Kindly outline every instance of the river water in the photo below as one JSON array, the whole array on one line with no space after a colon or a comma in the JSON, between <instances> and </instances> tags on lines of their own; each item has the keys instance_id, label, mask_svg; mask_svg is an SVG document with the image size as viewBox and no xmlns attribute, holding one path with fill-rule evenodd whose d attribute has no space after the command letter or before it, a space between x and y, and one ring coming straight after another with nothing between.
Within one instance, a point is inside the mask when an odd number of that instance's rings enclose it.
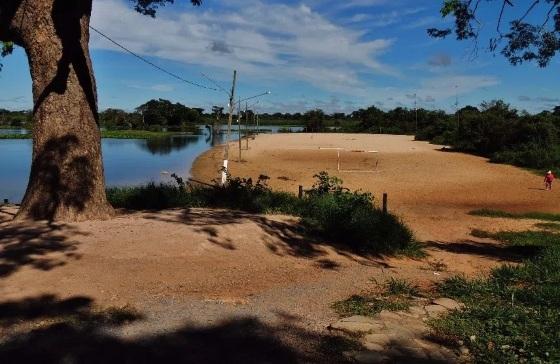
<instances>
[{"instance_id":1,"label":"river water","mask_svg":"<svg viewBox=\"0 0 560 364\"><path fill-rule=\"evenodd\" d=\"M168 182L170 178L168 173L174 173L189 178L192 165L197 157L215 145L222 144L225 140L225 133L220 134L215 141L207 129L201 128L201 135L178 135L161 138L144 140L136 139L102 139L102 148L106 182L107 186L137 185L152 182ZM20 202L25 191L30 171L32 144L31 139L0 139L0 201L7 198L11 202ZM276 126L262 126L268 132L276 133L282 127ZM0 133L25 133L25 130L6 130L0 129ZM300 127L292 127L292 131L302 131ZM233 131L231 139L237 139L237 134Z\"/></svg>"}]
</instances>

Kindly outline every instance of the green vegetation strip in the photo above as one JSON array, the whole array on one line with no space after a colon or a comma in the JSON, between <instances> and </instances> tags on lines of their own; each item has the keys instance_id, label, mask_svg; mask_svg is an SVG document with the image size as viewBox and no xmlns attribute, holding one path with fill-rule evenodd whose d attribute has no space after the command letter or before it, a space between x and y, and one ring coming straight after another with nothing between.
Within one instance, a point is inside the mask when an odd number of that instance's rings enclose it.
<instances>
[{"instance_id":1,"label":"green vegetation strip","mask_svg":"<svg viewBox=\"0 0 560 364\"><path fill-rule=\"evenodd\" d=\"M452 297L465 303L467 307L461 311L454 311L447 316L430 322L436 336L451 343L462 341L468 346L476 363L556 363L560 362L560 334L558 330L560 326L560 235L547 231L506 232L494 233L475 231L473 235L497 239L511 246L526 248L526 260L520 265L505 265L493 270L488 278L470 279L460 276L449 278L438 286L439 293L448 297Z\"/></svg>"},{"instance_id":2,"label":"green vegetation strip","mask_svg":"<svg viewBox=\"0 0 560 364\"><path fill-rule=\"evenodd\" d=\"M560 214L549 213L539 212L515 213L506 212L506 211L486 209L480 209L469 212L470 215L477 216L497 218L523 219L531 219L547 221L556 221L560 222Z\"/></svg>"},{"instance_id":3,"label":"green vegetation strip","mask_svg":"<svg viewBox=\"0 0 560 364\"><path fill-rule=\"evenodd\" d=\"M143 130L113 130L109 131L102 131L102 138L117 139L148 139L164 137L175 135L180 135L186 133L174 132L148 131Z\"/></svg>"},{"instance_id":4,"label":"green vegetation strip","mask_svg":"<svg viewBox=\"0 0 560 364\"><path fill-rule=\"evenodd\" d=\"M380 253L420 255L420 246L414 242L412 231L396 216L384 213L374 205L373 197L370 193L350 192L341 186L342 181L322 171L317 177L317 182L302 199L290 193L272 191L267 185L268 176L260 176L255 184L252 179L229 178L226 186L203 186L187 184L179 177L172 175L177 181L177 185L165 184L150 184L136 187L110 188L107 192L108 199L114 207L138 210L155 210L179 207L199 207L226 208L256 213L281 213L300 217L300 224L296 227L302 231L294 231L295 234L304 233L312 234L341 247L362 253ZM305 250L304 246L295 248Z\"/></svg>"},{"instance_id":5,"label":"green vegetation strip","mask_svg":"<svg viewBox=\"0 0 560 364\"><path fill-rule=\"evenodd\" d=\"M332 306L337 313L342 316L351 316L355 315L370 316L374 316L383 310L394 311L401 311L408 310L411 305L414 296L418 296L419 292L416 286L409 282L403 279L391 278L385 283L383 291L377 294L373 293L362 295L354 295L345 300L336 302Z\"/></svg>"},{"instance_id":6,"label":"green vegetation strip","mask_svg":"<svg viewBox=\"0 0 560 364\"><path fill-rule=\"evenodd\" d=\"M113 130L109 131L101 131L102 138L115 139L148 139L164 137L175 135L185 135L191 133L177 132L157 132L142 130ZM32 139L32 134L23 134L9 133L7 134L0 134L0 139Z\"/></svg>"},{"instance_id":7,"label":"green vegetation strip","mask_svg":"<svg viewBox=\"0 0 560 364\"><path fill-rule=\"evenodd\" d=\"M31 139L32 135L30 134L24 134L12 133L8 133L6 134L0 134L0 140L5 139Z\"/></svg>"}]
</instances>

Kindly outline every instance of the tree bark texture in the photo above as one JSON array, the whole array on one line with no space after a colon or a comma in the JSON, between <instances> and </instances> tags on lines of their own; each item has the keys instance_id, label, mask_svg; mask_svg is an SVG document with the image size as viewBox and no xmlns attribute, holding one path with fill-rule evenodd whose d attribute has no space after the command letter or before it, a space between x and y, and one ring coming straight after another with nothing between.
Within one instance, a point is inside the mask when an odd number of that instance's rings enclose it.
<instances>
[{"instance_id":1,"label":"tree bark texture","mask_svg":"<svg viewBox=\"0 0 560 364\"><path fill-rule=\"evenodd\" d=\"M109 218L114 212L106 198L100 135L98 121L96 86L89 51L89 28L92 0L1 0L6 4L0 5L0 21L10 21L0 26L0 39L13 41L24 48L28 57L32 81L34 106L33 125L33 148L31 172L25 195L16 218L24 219L77 221Z\"/></svg>"}]
</instances>

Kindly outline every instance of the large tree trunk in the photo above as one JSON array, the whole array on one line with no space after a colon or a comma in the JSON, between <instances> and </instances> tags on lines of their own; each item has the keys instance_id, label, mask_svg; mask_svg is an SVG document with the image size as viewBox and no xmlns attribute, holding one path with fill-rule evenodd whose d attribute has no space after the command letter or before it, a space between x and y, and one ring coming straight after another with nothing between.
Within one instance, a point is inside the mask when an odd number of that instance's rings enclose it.
<instances>
[{"instance_id":1,"label":"large tree trunk","mask_svg":"<svg viewBox=\"0 0 560 364\"><path fill-rule=\"evenodd\" d=\"M114 213L106 198L98 120L96 87L89 52L89 24L92 0L35 0L20 2L13 18L11 31L18 36L20 45L25 48L29 61L33 85L34 117L32 166L28 185L17 218L25 218L73 221L108 218Z\"/></svg>"}]
</instances>

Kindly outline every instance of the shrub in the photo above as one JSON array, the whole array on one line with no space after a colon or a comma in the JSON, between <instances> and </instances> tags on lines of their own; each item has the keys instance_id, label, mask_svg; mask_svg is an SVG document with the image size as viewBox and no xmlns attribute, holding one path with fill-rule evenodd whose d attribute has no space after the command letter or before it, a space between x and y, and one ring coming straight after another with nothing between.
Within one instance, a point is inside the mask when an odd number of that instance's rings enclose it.
<instances>
[{"instance_id":1,"label":"shrub","mask_svg":"<svg viewBox=\"0 0 560 364\"><path fill-rule=\"evenodd\" d=\"M413 243L412 232L396 216L384 213L374 206L372 194L359 192L350 192L342 186L342 181L321 171L316 177L317 182L305 197L301 199L292 194L272 191L267 184L268 177L261 174L255 183L251 178L233 178L229 176L225 186L200 187L194 186L174 174L176 185L166 184L156 185L152 183L144 186L135 187L111 188L107 190L108 200L117 208L140 209L161 209L177 207L214 207L234 209L256 213L282 213L301 217L301 223L307 230L333 242L357 251L385 253L405 252ZM411 250L417 253L417 248Z\"/></svg>"}]
</instances>

